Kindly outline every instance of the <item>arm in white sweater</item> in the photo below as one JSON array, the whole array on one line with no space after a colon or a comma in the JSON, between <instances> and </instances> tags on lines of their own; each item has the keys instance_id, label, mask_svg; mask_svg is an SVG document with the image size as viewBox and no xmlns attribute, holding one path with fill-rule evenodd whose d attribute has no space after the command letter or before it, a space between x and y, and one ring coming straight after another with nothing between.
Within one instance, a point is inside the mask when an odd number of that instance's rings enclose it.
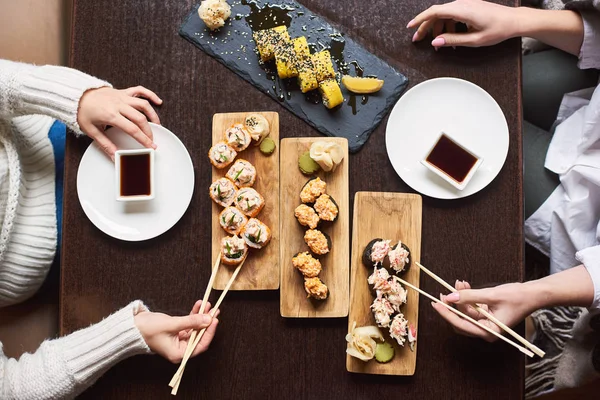
<instances>
[{"instance_id":1,"label":"arm in white sweater","mask_svg":"<svg viewBox=\"0 0 600 400\"><path fill-rule=\"evenodd\" d=\"M0 119L8 119L20 116L36 114L50 116L64 122L77 134L82 134L77 121L77 115L80 97L88 90L107 86L112 87L109 83L73 69L56 66L37 66L0 59Z\"/></svg>"},{"instance_id":2,"label":"arm in white sweater","mask_svg":"<svg viewBox=\"0 0 600 400\"><path fill-rule=\"evenodd\" d=\"M19 360L9 359L2 355L0 343L0 399L6 400L19 399L58 399L73 398L91 385L107 370L120 361L134 355L151 353L134 322L134 317L138 312L147 310L141 301L136 301L96 324L59 339L44 342L35 353L23 355Z\"/></svg>"}]
</instances>

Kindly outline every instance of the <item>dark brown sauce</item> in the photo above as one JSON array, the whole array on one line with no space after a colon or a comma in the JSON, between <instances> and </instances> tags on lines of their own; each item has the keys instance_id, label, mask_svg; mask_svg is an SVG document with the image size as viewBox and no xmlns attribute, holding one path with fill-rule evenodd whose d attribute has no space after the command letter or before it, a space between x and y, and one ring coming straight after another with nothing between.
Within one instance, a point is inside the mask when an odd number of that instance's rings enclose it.
<instances>
[{"instance_id":1,"label":"dark brown sauce","mask_svg":"<svg viewBox=\"0 0 600 400\"><path fill-rule=\"evenodd\" d=\"M292 17L290 14L291 11L295 11L295 7L288 5L266 4L261 8L255 0L242 0L241 4L246 5L250 7L250 14L244 18L253 31L267 29L282 25L289 27L291 23Z\"/></svg>"},{"instance_id":2,"label":"dark brown sauce","mask_svg":"<svg viewBox=\"0 0 600 400\"><path fill-rule=\"evenodd\" d=\"M136 196L151 195L150 154L136 154L134 155L122 155L120 159L120 177L121 181L120 192L120 196Z\"/></svg>"},{"instance_id":3,"label":"dark brown sauce","mask_svg":"<svg viewBox=\"0 0 600 400\"><path fill-rule=\"evenodd\" d=\"M462 183L478 160L477 158L457 144L447 136L443 134L425 160L435 166L458 183Z\"/></svg>"}]
</instances>

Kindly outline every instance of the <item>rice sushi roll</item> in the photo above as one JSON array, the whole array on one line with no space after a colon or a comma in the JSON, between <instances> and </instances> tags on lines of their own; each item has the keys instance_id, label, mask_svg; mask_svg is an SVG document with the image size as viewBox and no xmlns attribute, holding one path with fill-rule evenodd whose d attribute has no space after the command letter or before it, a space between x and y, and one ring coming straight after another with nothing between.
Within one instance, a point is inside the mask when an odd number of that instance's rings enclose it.
<instances>
[{"instance_id":1,"label":"rice sushi roll","mask_svg":"<svg viewBox=\"0 0 600 400\"><path fill-rule=\"evenodd\" d=\"M389 264L389 268L390 272L398 275L407 271L410 267L411 262L410 251L408 247L400 241L388 252Z\"/></svg>"},{"instance_id":2,"label":"rice sushi roll","mask_svg":"<svg viewBox=\"0 0 600 400\"><path fill-rule=\"evenodd\" d=\"M408 294L406 289L399 282L396 277L392 277L392 278L389 282L389 289L385 296L392 305L395 311L399 312L402 305L406 303Z\"/></svg>"},{"instance_id":3,"label":"rice sushi roll","mask_svg":"<svg viewBox=\"0 0 600 400\"><path fill-rule=\"evenodd\" d=\"M382 295L390 293L391 289L390 282L390 275L388 271L384 268L380 268L374 267L373 273L366 279L371 289L372 293L378 297L382 297Z\"/></svg>"},{"instance_id":4,"label":"rice sushi roll","mask_svg":"<svg viewBox=\"0 0 600 400\"><path fill-rule=\"evenodd\" d=\"M263 208L265 204L265 200L255 189L251 188L243 188L239 190L235 196L235 204L238 209L242 211L242 213L251 218L256 217L260 212Z\"/></svg>"},{"instance_id":5,"label":"rice sushi roll","mask_svg":"<svg viewBox=\"0 0 600 400\"><path fill-rule=\"evenodd\" d=\"M331 249L331 241L328 235L316 229L310 229L305 232L304 239L309 248L314 254L321 255L327 254Z\"/></svg>"},{"instance_id":6,"label":"rice sushi roll","mask_svg":"<svg viewBox=\"0 0 600 400\"><path fill-rule=\"evenodd\" d=\"M321 264L319 260L314 258L309 252L303 252L295 255L292 259L292 263L295 268L306 278L313 278L318 276L322 270Z\"/></svg>"},{"instance_id":7,"label":"rice sushi roll","mask_svg":"<svg viewBox=\"0 0 600 400\"><path fill-rule=\"evenodd\" d=\"M209 189L209 194L212 200L217 204L223 207L227 207L231 205L236 197L237 189L233 182L226 178L220 178L212 183Z\"/></svg>"},{"instance_id":8,"label":"rice sushi roll","mask_svg":"<svg viewBox=\"0 0 600 400\"><path fill-rule=\"evenodd\" d=\"M212 165L218 169L223 169L230 165L234 160L238 153L230 146L224 142L219 142L209 149L208 156Z\"/></svg>"},{"instance_id":9,"label":"rice sushi roll","mask_svg":"<svg viewBox=\"0 0 600 400\"><path fill-rule=\"evenodd\" d=\"M311 207L305 204L302 204L295 208L294 214L298 221L302 226L306 226L311 229L315 229L319 223L320 219L315 210Z\"/></svg>"},{"instance_id":10,"label":"rice sushi roll","mask_svg":"<svg viewBox=\"0 0 600 400\"><path fill-rule=\"evenodd\" d=\"M300 196L302 203L309 204L313 204L320 196L326 192L327 184L318 177L309 180L303 187L301 191Z\"/></svg>"},{"instance_id":11,"label":"rice sushi roll","mask_svg":"<svg viewBox=\"0 0 600 400\"><path fill-rule=\"evenodd\" d=\"M238 152L240 152L248 148L252 140L250 134L243 124L235 124L225 131L225 142L231 147Z\"/></svg>"},{"instance_id":12,"label":"rice sushi roll","mask_svg":"<svg viewBox=\"0 0 600 400\"><path fill-rule=\"evenodd\" d=\"M305 278L304 285L305 290L308 298L313 298L319 300L323 300L327 299L329 295L329 291L327 286L321 281L319 277L315 277L311 278Z\"/></svg>"},{"instance_id":13,"label":"rice sushi roll","mask_svg":"<svg viewBox=\"0 0 600 400\"><path fill-rule=\"evenodd\" d=\"M382 266L385 258L388 254L391 249L390 244L390 240L386 240L379 238L374 239L368 243L363 252L362 260L364 265L368 268L375 266Z\"/></svg>"},{"instance_id":14,"label":"rice sushi roll","mask_svg":"<svg viewBox=\"0 0 600 400\"><path fill-rule=\"evenodd\" d=\"M377 297L373 302L370 308L373 314L376 324L381 328L385 328L389 327L392 321L392 317L395 311L391 303L384 297Z\"/></svg>"},{"instance_id":15,"label":"rice sushi roll","mask_svg":"<svg viewBox=\"0 0 600 400\"><path fill-rule=\"evenodd\" d=\"M389 332L392 339L396 340L399 345L403 347L405 343L408 336L408 322L402 313L399 313L394 316L389 326ZM416 330L415 333L416 336Z\"/></svg>"},{"instance_id":16,"label":"rice sushi roll","mask_svg":"<svg viewBox=\"0 0 600 400\"><path fill-rule=\"evenodd\" d=\"M337 204L333 198L327 194L323 194L315 201L314 208L318 215L321 220L333 222L337 219L339 213L339 209Z\"/></svg>"},{"instance_id":17,"label":"rice sushi roll","mask_svg":"<svg viewBox=\"0 0 600 400\"><path fill-rule=\"evenodd\" d=\"M268 226L259 220L255 218L251 218L242 230L242 237L248 246L256 249L260 249L267 245L271 239L271 232Z\"/></svg>"},{"instance_id":18,"label":"rice sushi roll","mask_svg":"<svg viewBox=\"0 0 600 400\"><path fill-rule=\"evenodd\" d=\"M238 159L231 167L227 172L226 177L233 181L238 187L251 187L255 183L256 177L256 169L248 160Z\"/></svg>"},{"instance_id":19,"label":"rice sushi roll","mask_svg":"<svg viewBox=\"0 0 600 400\"><path fill-rule=\"evenodd\" d=\"M236 235L228 237L224 237L221 241L221 262L227 265L238 265L246 259L248 252L248 248L244 240Z\"/></svg>"},{"instance_id":20,"label":"rice sushi roll","mask_svg":"<svg viewBox=\"0 0 600 400\"><path fill-rule=\"evenodd\" d=\"M222 211L219 216L219 221L222 228L228 233L232 235L236 235L240 233L248 221L247 217L239 210L237 208L229 206Z\"/></svg>"}]
</instances>

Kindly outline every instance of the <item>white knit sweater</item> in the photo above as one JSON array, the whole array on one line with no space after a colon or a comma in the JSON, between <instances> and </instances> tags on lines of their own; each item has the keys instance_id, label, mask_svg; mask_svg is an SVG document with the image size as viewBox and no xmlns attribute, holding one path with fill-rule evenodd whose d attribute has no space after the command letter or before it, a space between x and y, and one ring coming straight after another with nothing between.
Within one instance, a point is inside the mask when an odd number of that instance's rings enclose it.
<instances>
[{"instance_id":1,"label":"white knit sweater","mask_svg":"<svg viewBox=\"0 0 600 400\"><path fill-rule=\"evenodd\" d=\"M0 233L0 307L19 303L32 296L43 283L55 255L57 242L54 155L48 132L55 118L63 121L78 134L82 134L77 122L79 100L86 90L110 85L103 81L72 69L52 66L36 66L0 60L0 219L2 223ZM0 342L0 399L60 399L73 397L90 385L107 369L117 362L131 355L150 352L135 324L133 316L145 307L141 302L134 302L98 324L60 339L44 342L35 354L25 354L19 361L5 358Z\"/></svg>"}]
</instances>

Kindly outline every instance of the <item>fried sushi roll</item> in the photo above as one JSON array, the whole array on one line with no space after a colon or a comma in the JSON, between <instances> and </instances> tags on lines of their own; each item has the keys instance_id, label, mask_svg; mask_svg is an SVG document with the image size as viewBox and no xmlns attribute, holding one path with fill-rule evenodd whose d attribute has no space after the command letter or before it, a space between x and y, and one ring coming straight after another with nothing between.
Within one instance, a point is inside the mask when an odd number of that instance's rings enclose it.
<instances>
[{"instance_id":1,"label":"fried sushi roll","mask_svg":"<svg viewBox=\"0 0 600 400\"><path fill-rule=\"evenodd\" d=\"M230 146L224 142L219 142L209 149L208 156L212 165L218 169L222 169L230 165L234 160L238 153Z\"/></svg>"},{"instance_id":2,"label":"fried sushi roll","mask_svg":"<svg viewBox=\"0 0 600 400\"><path fill-rule=\"evenodd\" d=\"M248 252L248 248L244 240L236 235L228 237L224 237L221 241L221 263L228 265L238 265L246 259Z\"/></svg>"},{"instance_id":3,"label":"fried sushi roll","mask_svg":"<svg viewBox=\"0 0 600 400\"><path fill-rule=\"evenodd\" d=\"M313 178L306 182L301 191L300 196L301 202L307 204L311 204L315 203L320 196L326 192L327 186L326 182L321 180L318 176L317 178Z\"/></svg>"},{"instance_id":4,"label":"fried sushi roll","mask_svg":"<svg viewBox=\"0 0 600 400\"><path fill-rule=\"evenodd\" d=\"M332 222L336 220L339 213L339 209L337 204L334 199L330 196L326 194L321 194L314 204L314 208L318 215L321 220Z\"/></svg>"},{"instance_id":5,"label":"fried sushi roll","mask_svg":"<svg viewBox=\"0 0 600 400\"><path fill-rule=\"evenodd\" d=\"M398 243L390 250L388 254L389 262L389 268L390 272L399 275L405 272L410 268L411 262L410 250L405 244L398 240Z\"/></svg>"},{"instance_id":6,"label":"fried sushi roll","mask_svg":"<svg viewBox=\"0 0 600 400\"><path fill-rule=\"evenodd\" d=\"M265 200L255 189L251 188L243 188L237 191L235 198L235 204L238 209L241 210L243 214L251 218L256 217L260 212L263 208L265 204Z\"/></svg>"},{"instance_id":7,"label":"fried sushi roll","mask_svg":"<svg viewBox=\"0 0 600 400\"><path fill-rule=\"evenodd\" d=\"M315 229L319 223L320 219L315 210L311 207L305 204L302 204L295 208L294 214L299 223L303 226L307 226L311 229Z\"/></svg>"},{"instance_id":8,"label":"fried sushi roll","mask_svg":"<svg viewBox=\"0 0 600 400\"><path fill-rule=\"evenodd\" d=\"M209 188L209 195L214 202L219 205L223 207L227 207L231 205L236 197L237 189L233 182L226 178L220 178L213 182Z\"/></svg>"},{"instance_id":9,"label":"fried sushi roll","mask_svg":"<svg viewBox=\"0 0 600 400\"><path fill-rule=\"evenodd\" d=\"M251 187L255 182L257 176L255 167L248 161L242 159L238 159L231 167L227 172L226 177L233 181L238 187Z\"/></svg>"},{"instance_id":10,"label":"fried sushi roll","mask_svg":"<svg viewBox=\"0 0 600 400\"><path fill-rule=\"evenodd\" d=\"M275 57L275 49L283 43L291 40L286 25L282 25L272 28L255 31L253 33L253 38L255 42L262 62L267 62Z\"/></svg>"},{"instance_id":11,"label":"fried sushi roll","mask_svg":"<svg viewBox=\"0 0 600 400\"><path fill-rule=\"evenodd\" d=\"M252 140L250 134L243 124L235 124L225 131L224 138L225 142L231 147L238 152L240 152L248 148Z\"/></svg>"},{"instance_id":12,"label":"fried sushi roll","mask_svg":"<svg viewBox=\"0 0 600 400\"><path fill-rule=\"evenodd\" d=\"M329 295L329 291L327 286L317 277L311 278L305 278L304 285L305 290L308 298L313 298L319 300L323 300L327 299Z\"/></svg>"},{"instance_id":13,"label":"fried sushi roll","mask_svg":"<svg viewBox=\"0 0 600 400\"><path fill-rule=\"evenodd\" d=\"M219 216L219 221L222 228L228 233L232 235L236 235L240 233L248 221L247 217L239 210L237 208L229 206L222 211Z\"/></svg>"},{"instance_id":14,"label":"fried sushi roll","mask_svg":"<svg viewBox=\"0 0 600 400\"><path fill-rule=\"evenodd\" d=\"M328 235L316 229L310 229L305 232L304 239L309 248L314 254L323 255L328 253L331 249L331 241Z\"/></svg>"},{"instance_id":15,"label":"fried sushi roll","mask_svg":"<svg viewBox=\"0 0 600 400\"><path fill-rule=\"evenodd\" d=\"M390 240L385 240L378 238L374 239L368 243L363 252L362 260L364 265L369 269L375 266L382 266L385 258L388 254L391 248L390 245Z\"/></svg>"},{"instance_id":16,"label":"fried sushi roll","mask_svg":"<svg viewBox=\"0 0 600 400\"><path fill-rule=\"evenodd\" d=\"M268 244L271 239L271 232L269 227L259 220L255 218L251 218L242 230L241 235L244 240L248 246L257 249L261 249Z\"/></svg>"},{"instance_id":17,"label":"fried sushi roll","mask_svg":"<svg viewBox=\"0 0 600 400\"><path fill-rule=\"evenodd\" d=\"M292 259L292 263L295 268L306 278L313 278L318 276L322 270L322 266L319 260L314 258L309 252L303 252L295 255Z\"/></svg>"}]
</instances>

